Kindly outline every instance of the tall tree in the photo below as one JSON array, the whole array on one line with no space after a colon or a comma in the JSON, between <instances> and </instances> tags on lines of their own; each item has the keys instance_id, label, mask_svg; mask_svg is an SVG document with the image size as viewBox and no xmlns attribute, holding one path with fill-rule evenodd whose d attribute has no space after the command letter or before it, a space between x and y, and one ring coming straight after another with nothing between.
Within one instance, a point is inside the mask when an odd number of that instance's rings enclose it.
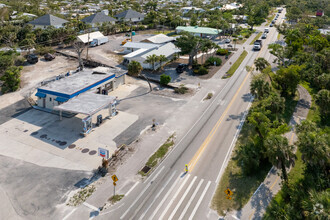
<instances>
[{"instance_id":1,"label":"tall tree","mask_svg":"<svg viewBox=\"0 0 330 220\"><path fill-rule=\"evenodd\" d=\"M77 53L79 65L80 70L83 70L84 66L84 63L82 58L82 54L85 47L85 44L84 43L80 41L77 41L73 43L73 47L74 47L76 53Z\"/></svg>"},{"instance_id":2,"label":"tall tree","mask_svg":"<svg viewBox=\"0 0 330 220\"><path fill-rule=\"evenodd\" d=\"M270 94L271 90L271 87L268 82L265 81L262 76L256 76L252 79L250 87L251 94L253 94L257 99L261 99L266 97Z\"/></svg>"},{"instance_id":3,"label":"tall tree","mask_svg":"<svg viewBox=\"0 0 330 220\"><path fill-rule=\"evenodd\" d=\"M256 69L256 70L261 72L262 71L268 66L270 65L269 62L265 59L261 57L257 58L254 62Z\"/></svg>"},{"instance_id":4,"label":"tall tree","mask_svg":"<svg viewBox=\"0 0 330 220\"><path fill-rule=\"evenodd\" d=\"M153 72L155 69L155 64L159 59L159 57L157 55L153 54L148 56L147 56L146 60L144 62L152 65Z\"/></svg>"},{"instance_id":5,"label":"tall tree","mask_svg":"<svg viewBox=\"0 0 330 220\"><path fill-rule=\"evenodd\" d=\"M330 91L325 89L318 91L316 98L316 102L320 109L322 119L326 122L326 121L329 122L330 114Z\"/></svg>"},{"instance_id":6,"label":"tall tree","mask_svg":"<svg viewBox=\"0 0 330 220\"><path fill-rule=\"evenodd\" d=\"M292 65L286 68L280 68L277 72L275 76L275 80L281 90L281 94L284 96L288 96L289 95L294 96L299 82L300 80L299 72L300 72L302 68L300 66L294 65Z\"/></svg>"},{"instance_id":7,"label":"tall tree","mask_svg":"<svg viewBox=\"0 0 330 220\"><path fill-rule=\"evenodd\" d=\"M288 139L280 135L270 135L265 141L265 146L267 150L266 153L270 162L276 167L281 169L282 173L282 177L283 179L286 183L288 182L288 178L286 169L293 165L296 157L294 153L293 152L294 147L293 146L288 144Z\"/></svg>"},{"instance_id":8,"label":"tall tree","mask_svg":"<svg viewBox=\"0 0 330 220\"><path fill-rule=\"evenodd\" d=\"M140 63L136 61L135 62L134 60L130 62L128 66L128 74L132 76L138 76L140 73L142 69L142 67Z\"/></svg>"},{"instance_id":9,"label":"tall tree","mask_svg":"<svg viewBox=\"0 0 330 220\"><path fill-rule=\"evenodd\" d=\"M11 66L10 65L4 73L4 74L0 79L4 82L2 86L2 92L4 93L16 91L19 87L20 83L20 72L22 69L22 67Z\"/></svg>"},{"instance_id":10,"label":"tall tree","mask_svg":"<svg viewBox=\"0 0 330 220\"><path fill-rule=\"evenodd\" d=\"M162 64L168 60L166 56L165 55L161 55L158 57L158 61L160 62L160 66L162 69Z\"/></svg>"}]
</instances>

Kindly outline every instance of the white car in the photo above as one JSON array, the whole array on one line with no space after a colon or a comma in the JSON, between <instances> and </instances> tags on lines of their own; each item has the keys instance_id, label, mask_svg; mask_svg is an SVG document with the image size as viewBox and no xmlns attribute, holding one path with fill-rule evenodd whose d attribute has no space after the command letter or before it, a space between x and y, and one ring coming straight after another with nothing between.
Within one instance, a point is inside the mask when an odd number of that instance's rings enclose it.
<instances>
[{"instance_id":1,"label":"white car","mask_svg":"<svg viewBox=\"0 0 330 220\"><path fill-rule=\"evenodd\" d=\"M231 41L230 37L229 39L228 37L226 40L225 38L225 43L230 43Z\"/></svg>"},{"instance_id":2,"label":"white car","mask_svg":"<svg viewBox=\"0 0 330 220\"><path fill-rule=\"evenodd\" d=\"M265 28L264 31L264 33L269 33L269 28Z\"/></svg>"}]
</instances>

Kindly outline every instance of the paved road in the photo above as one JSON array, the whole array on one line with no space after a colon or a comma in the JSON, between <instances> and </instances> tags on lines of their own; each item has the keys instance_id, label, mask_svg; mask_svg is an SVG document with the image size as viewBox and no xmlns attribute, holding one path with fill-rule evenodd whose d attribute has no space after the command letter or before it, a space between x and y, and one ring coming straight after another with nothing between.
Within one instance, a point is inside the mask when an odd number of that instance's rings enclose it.
<instances>
[{"instance_id":1,"label":"paved road","mask_svg":"<svg viewBox=\"0 0 330 220\"><path fill-rule=\"evenodd\" d=\"M247 41L248 55L236 72L222 89L216 93L209 107L207 108L185 136L177 143L174 149L169 155L158 167L151 176L142 183L136 184L134 189L126 195L124 199L110 210L100 214L97 218L103 219L107 219L111 216L112 219L218 219L218 215L209 209L210 203L220 177L225 167L235 141L243 119L251 102L251 97L249 94L249 87L250 75L245 69L246 65L252 66L254 61L257 56L265 57L267 59L272 59L270 54L268 53L266 44L276 41L277 35L275 28L272 28L266 40L264 40L265 45L260 52L251 51ZM183 171L185 164L189 164L189 173L185 174Z\"/></svg>"}]
</instances>

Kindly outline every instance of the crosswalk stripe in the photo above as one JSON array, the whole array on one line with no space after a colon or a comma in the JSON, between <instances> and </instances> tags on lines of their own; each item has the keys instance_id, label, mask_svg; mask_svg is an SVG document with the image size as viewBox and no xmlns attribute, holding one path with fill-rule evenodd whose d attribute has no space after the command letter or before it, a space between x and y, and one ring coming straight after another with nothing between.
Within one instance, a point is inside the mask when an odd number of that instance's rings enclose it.
<instances>
[{"instance_id":1,"label":"crosswalk stripe","mask_svg":"<svg viewBox=\"0 0 330 220\"><path fill-rule=\"evenodd\" d=\"M149 210L152 206L156 200L168 184L175 174L176 172L176 170L175 170L165 184L162 188L158 193L144 213L140 216L139 220L143 220L144 218L144 217Z\"/></svg>"},{"instance_id":2,"label":"crosswalk stripe","mask_svg":"<svg viewBox=\"0 0 330 220\"><path fill-rule=\"evenodd\" d=\"M204 179L201 179L201 180L198 185L190 199L187 204L180 216L179 219L180 220L182 220L189 207L191 203L195 197L199 189L204 181Z\"/></svg>"},{"instance_id":3,"label":"crosswalk stripe","mask_svg":"<svg viewBox=\"0 0 330 220\"><path fill-rule=\"evenodd\" d=\"M190 177L190 174L188 174L185 178L183 182L180 186L178 190L177 190L175 194L171 199L167 206L161 215L159 219L162 220L160 219L164 219L163 218L170 207L174 201L175 199L178 195L184 186L187 181Z\"/></svg>"},{"instance_id":4,"label":"crosswalk stripe","mask_svg":"<svg viewBox=\"0 0 330 220\"><path fill-rule=\"evenodd\" d=\"M197 176L195 176L193 180L188 187L184 194L181 198L179 202L176 206L172 213L171 214L169 218L169 220L171 220L174 216L177 211L181 205L183 201L187 195L193 185L197 178Z\"/></svg>"},{"instance_id":5,"label":"crosswalk stripe","mask_svg":"<svg viewBox=\"0 0 330 220\"><path fill-rule=\"evenodd\" d=\"M152 214L152 215L149 219L149 220L153 220L153 219L156 214L167 198L178 182L179 182L181 174L179 174L179 175L173 184L170 189L167 193L163 198L163 199L159 204Z\"/></svg>"},{"instance_id":6,"label":"crosswalk stripe","mask_svg":"<svg viewBox=\"0 0 330 220\"><path fill-rule=\"evenodd\" d=\"M211 181L209 181L201 196L196 205L194 209L189 218L189 220L192 220L197 210L205 195L211 183Z\"/></svg>"}]
</instances>

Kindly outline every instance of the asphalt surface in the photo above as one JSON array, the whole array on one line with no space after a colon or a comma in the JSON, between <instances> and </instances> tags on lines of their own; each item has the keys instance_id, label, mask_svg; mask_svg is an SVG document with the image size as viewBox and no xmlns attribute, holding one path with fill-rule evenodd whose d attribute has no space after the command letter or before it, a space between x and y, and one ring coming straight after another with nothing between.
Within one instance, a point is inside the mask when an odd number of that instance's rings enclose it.
<instances>
[{"instance_id":1,"label":"asphalt surface","mask_svg":"<svg viewBox=\"0 0 330 220\"><path fill-rule=\"evenodd\" d=\"M218 219L219 217L215 212L210 210L210 203L218 182L229 158L235 141L252 99L249 93L250 74L245 69L246 65L252 66L256 57L263 57L271 62L273 58L268 52L266 45L277 40L277 33L275 28L271 28L269 33L267 39L263 41L264 45L261 51L252 51L252 47L246 43L247 56L236 72L221 90L216 92L212 102L188 132L176 145L174 149L162 163L158 167L151 176L142 183L135 185L135 188L119 203L112 210L101 214L96 218L103 219L144 219ZM185 163L189 165L189 173L184 173Z\"/></svg>"}]
</instances>

